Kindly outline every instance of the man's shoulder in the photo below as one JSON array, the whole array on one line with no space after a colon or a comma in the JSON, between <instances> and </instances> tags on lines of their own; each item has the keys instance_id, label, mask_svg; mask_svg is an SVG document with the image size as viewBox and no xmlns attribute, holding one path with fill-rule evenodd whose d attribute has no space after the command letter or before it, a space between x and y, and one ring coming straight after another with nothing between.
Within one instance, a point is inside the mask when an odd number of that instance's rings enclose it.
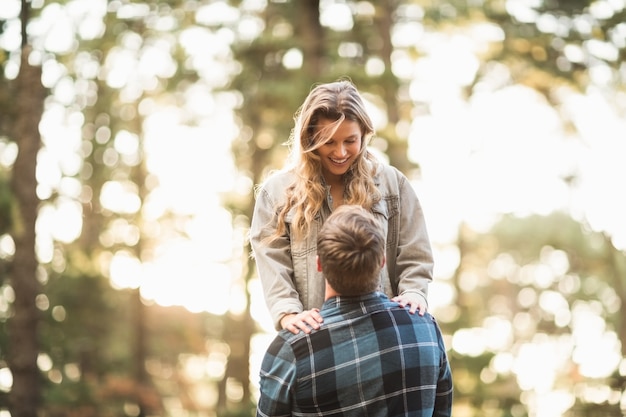
<instances>
[{"instance_id":1,"label":"man's shoulder","mask_svg":"<svg viewBox=\"0 0 626 417\"><path fill-rule=\"evenodd\" d=\"M428 312L426 312L422 315L416 312L411 314L408 307L403 307L393 301L389 300L381 305L378 311L384 313L388 316L393 318L393 325L400 327L411 327L415 328L420 327L424 327L437 326L436 318Z\"/></svg>"},{"instance_id":2,"label":"man's shoulder","mask_svg":"<svg viewBox=\"0 0 626 417\"><path fill-rule=\"evenodd\" d=\"M294 345L308 336L305 333L301 331L296 335L285 329L282 329L277 333L268 346L266 352L266 356L268 355L275 358L282 358L284 361L288 357L292 357L295 353Z\"/></svg>"}]
</instances>

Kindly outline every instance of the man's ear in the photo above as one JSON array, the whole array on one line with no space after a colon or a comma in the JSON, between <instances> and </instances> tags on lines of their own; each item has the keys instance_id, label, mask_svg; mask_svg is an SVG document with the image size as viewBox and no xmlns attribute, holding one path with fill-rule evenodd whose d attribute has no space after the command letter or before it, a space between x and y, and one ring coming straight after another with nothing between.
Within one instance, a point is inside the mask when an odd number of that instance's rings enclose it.
<instances>
[{"instance_id":1,"label":"man's ear","mask_svg":"<svg viewBox=\"0 0 626 417\"><path fill-rule=\"evenodd\" d=\"M322 266L320 261L319 256L316 255L316 260L317 270L318 272L322 272Z\"/></svg>"}]
</instances>

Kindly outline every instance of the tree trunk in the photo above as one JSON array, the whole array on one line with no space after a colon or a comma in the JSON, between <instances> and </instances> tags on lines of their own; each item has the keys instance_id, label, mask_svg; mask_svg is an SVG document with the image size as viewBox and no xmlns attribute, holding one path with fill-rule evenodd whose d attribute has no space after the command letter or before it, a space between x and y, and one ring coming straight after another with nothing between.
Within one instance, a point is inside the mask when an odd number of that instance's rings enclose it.
<instances>
[{"instance_id":1,"label":"tree trunk","mask_svg":"<svg viewBox=\"0 0 626 417\"><path fill-rule=\"evenodd\" d=\"M12 417L36 417L41 400L41 384L37 361L39 350L37 331L40 315L36 302L36 297L41 291L41 285L36 276L38 265L35 250L35 226L39 202L36 192L36 162L41 140L38 128L43 110L43 103L45 92L41 82L41 68L32 66L28 62L30 48L24 45L22 52L20 72L15 82L15 102L16 116L12 131L12 135L18 146L19 151L13 169L11 187L15 200L12 234L15 244L15 255L11 265L10 282L15 294L13 306L13 314L8 322L9 341L8 364L13 376L13 385L9 395L11 410Z\"/></svg>"},{"instance_id":2,"label":"tree trunk","mask_svg":"<svg viewBox=\"0 0 626 417\"><path fill-rule=\"evenodd\" d=\"M324 70L325 48L324 44L325 34L320 22L319 0L305 1L295 3L299 12L297 15L299 19L297 28L300 39L299 40L303 50L304 61L303 72L310 78L317 80Z\"/></svg>"},{"instance_id":3,"label":"tree trunk","mask_svg":"<svg viewBox=\"0 0 626 417\"><path fill-rule=\"evenodd\" d=\"M134 332L133 356L134 358L134 377L139 393L145 393L158 399L158 395L150 377L147 372L145 364L149 355L148 342L148 332L146 326L146 308L141 298L140 288L132 290L133 315L131 319ZM142 203L146 200L148 191L145 185L147 173L144 161L133 170L132 179L137 184L139 196ZM138 395L137 400L139 408L139 413L137 417L143 417L157 410L151 410L150 401L142 395ZM140 240L134 248L135 256L143 262L142 253L145 243L143 235ZM136 118L134 127L136 132L141 132L141 125L142 119ZM136 224L142 224L141 209L134 220ZM153 409L155 404L151 404Z\"/></svg>"},{"instance_id":4,"label":"tree trunk","mask_svg":"<svg viewBox=\"0 0 626 417\"><path fill-rule=\"evenodd\" d=\"M399 137L396 130L396 126L401 119L410 120L410 110L404 110L404 116L399 101L399 82L392 72L392 55L394 48L391 37L395 13L400 2L394 1L381 2L377 7L375 23L377 31L381 38L381 47L379 53L385 65L385 72L379 81L380 85L377 91L385 103L388 122L387 126L381 132L387 140L388 146L386 152L390 159L390 163L410 177L415 165L408 158L408 142L406 137Z\"/></svg>"}]
</instances>

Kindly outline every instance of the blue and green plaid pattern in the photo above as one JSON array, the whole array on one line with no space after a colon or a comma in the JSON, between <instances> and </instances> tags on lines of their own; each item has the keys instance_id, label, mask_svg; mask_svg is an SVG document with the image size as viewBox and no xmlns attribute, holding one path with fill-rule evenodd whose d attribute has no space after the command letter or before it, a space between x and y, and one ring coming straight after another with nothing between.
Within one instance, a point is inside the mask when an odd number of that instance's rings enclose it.
<instances>
[{"instance_id":1,"label":"blue and green plaid pattern","mask_svg":"<svg viewBox=\"0 0 626 417\"><path fill-rule=\"evenodd\" d=\"M434 318L428 312L423 316L412 314L379 292L360 297L336 297L326 301L321 310L324 320L321 329L308 334L301 332L296 335L284 330L280 332L269 347L261 366L261 395L257 409L257 416L363 416L372 417L417 416L450 416L453 390L451 374L440 330Z\"/></svg>"}]
</instances>

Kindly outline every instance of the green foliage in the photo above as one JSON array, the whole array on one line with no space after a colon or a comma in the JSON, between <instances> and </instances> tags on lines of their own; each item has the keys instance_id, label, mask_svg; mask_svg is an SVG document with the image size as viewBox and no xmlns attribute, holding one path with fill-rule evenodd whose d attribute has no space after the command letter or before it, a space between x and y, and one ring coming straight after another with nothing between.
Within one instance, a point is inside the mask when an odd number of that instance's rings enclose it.
<instances>
[{"instance_id":1,"label":"green foliage","mask_svg":"<svg viewBox=\"0 0 626 417\"><path fill-rule=\"evenodd\" d=\"M5 170L0 167L0 236L6 233L10 230L11 226L13 199L13 194Z\"/></svg>"},{"instance_id":2,"label":"green foliage","mask_svg":"<svg viewBox=\"0 0 626 417\"><path fill-rule=\"evenodd\" d=\"M529 13L537 15L531 20L527 19L522 21L512 8L504 10L499 1L486 2L484 9L486 17L500 26L506 35L500 53L494 56L494 60L505 63L514 71L516 81L529 85L544 93L550 99L552 89L565 82L571 87L583 90L594 82L589 76L590 65L607 66L613 73L611 84L617 88L623 88L625 80L619 71L620 63L626 53L625 45L613 42L620 24L626 17L626 9L617 10L610 16L599 19L592 15L590 8L593 2L587 0L565 1L554 0L541 2L535 7L529 7ZM603 43L618 50L618 55L614 60L599 52L588 41ZM579 48L582 58L572 60L566 53L567 47ZM528 13L521 11L525 6L514 8L528 18ZM590 26L575 23L583 21L588 22Z\"/></svg>"},{"instance_id":3,"label":"green foliage","mask_svg":"<svg viewBox=\"0 0 626 417\"><path fill-rule=\"evenodd\" d=\"M136 358L133 347L137 334L134 320L130 320L135 314L133 292L113 290L106 278L66 271L62 274L53 274L44 288L51 304L40 330L43 349L50 357L54 366L47 373L45 395L45 405L56 413L62 413L69 408L82 408L85 415L116 415L123 410L126 404L136 402L141 399L155 410L161 409L158 391L152 384L134 380L131 370L135 369ZM147 307L144 318L148 331L147 349L150 361L161 364L166 368L176 370L181 353L201 355L205 353L207 339L220 337L216 333L221 322L220 318L202 314L193 314L182 308L166 308L153 305ZM157 381L164 377L158 373L151 376Z\"/></svg>"},{"instance_id":4,"label":"green foliage","mask_svg":"<svg viewBox=\"0 0 626 417\"><path fill-rule=\"evenodd\" d=\"M52 274L46 286L45 290L50 302L49 315L46 321L42 324L41 333L45 351L49 352L54 363L63 364L79 364L82 373L100 377L111 371L120 371L129 367L131 358L123 354L126 349L117 350L115 340L128 340L133 329L128 329L126 318L130 315L128 297L113 290L105 277L97 276L90 276L68 270L61 274Z\"/></svg>"},{"instance_id":5,"label":"green foliage","mask_svg":"<svg viewBox=\"0 0 626 417\"><path fill-rule=\"evenodd\" d=\"M504 215L490 232L490 236L497 238L500 250L517 254L516 259L522 264L536 258L540 251L546 245L566 250L573 261L582 257L589 261L599 257L604 257L610 247L601 234L591 232L566 213L554 212L547 216L533 215L526 217L519 217L511 215Z\"/></svg>"},{"instance_id":6,"label":"green foliage","mask_svg":"<svg viewBox=\"0 0 626 417\"><path fill-rule=\"evenodd\" d=\"M560 334L569 337L573 323L560 321L550 307L538 301L542 293L552 291L561 295L567 303L567 312L561 310L561 314L568 315L582 302L603 306L602 315L610 330L619 328L622 318L619 311L605 303L607 291L626 261L624 254L614 248L603 234L589 231L585 226L563 213L557 212L546 216L532 215L524 218L506 214L488 233L476 233L466 228L461 237L462 259L456 278L460 319L441 325L445 332L452 334L465 328L479 327L492 318L505 319L513 324L511 345L502 351L494 350L475 357L452 352L450 356L456 387L456 403L474 409L471 415L484 415L491 406L501 410L525 407L521 400L523 396L512 373L496 373L492 362L498 354L515 355L523 345L533 343L537 337L557 340ZM590 385L612 386L616 392L623 392L626 379L616 374L603 381L579 376L576 382L572 381L571 374L576 374L577 365L570 360L557 379L557 384L571 392L582 392ZM566 415L620 416L619 406L615 404L588 404L584 398L577 396L576 405ZM564 254L567 261L567 271L561 271L550 280L541 279L540 268L564 268L551 265L555 252ZM518 296L523 291L537 294L537 301L523 304ZM528 329L516 328L514 324L522 315L531 318ZM462 282L467 274L478 277L476 287L468 287ZM498 259L511 261L506 268L489 269ZM491 382L487 384L480 381L486 377ZM614 287L623 300L619 287ZM535 359L541 361L541 355Z\"/></svg>"},{"instance_id":7,"label":"green foliage","mask_svg":"<svg viewBox=\"0 0 626 417\"><path fill-rule=\"evenodd\" d=\"M70 404L74 407L78 408L91 409L95 408L94 406L97 402L92 387L82 382L75 382L64 380L60 383L53 383L48 381L46 385L45 396L44 402L49 410L64 409L66 405Z\"/></svg>"}]
</instances>

